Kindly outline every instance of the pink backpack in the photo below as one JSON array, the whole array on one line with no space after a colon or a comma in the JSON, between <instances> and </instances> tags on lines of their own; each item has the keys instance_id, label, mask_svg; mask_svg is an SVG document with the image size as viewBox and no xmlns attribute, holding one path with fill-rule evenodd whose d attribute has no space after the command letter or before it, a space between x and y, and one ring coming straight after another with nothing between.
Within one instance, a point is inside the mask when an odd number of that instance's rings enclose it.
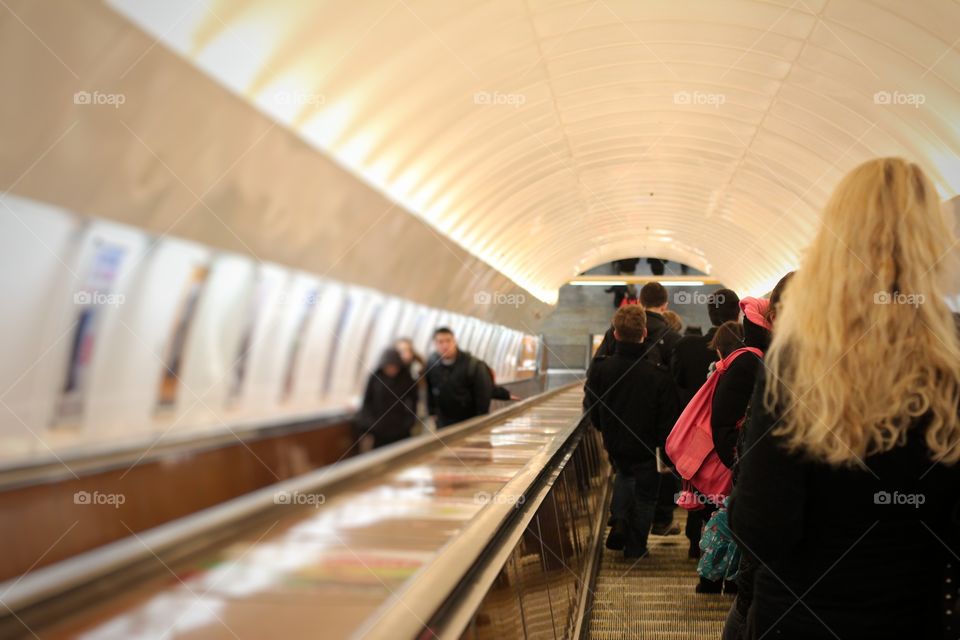
<instances>
[{"instance_id":1,"label":"pink backpack","mask_svg":"<svg viewBox=\"0 0 960 640\"><path fill-rule=\"evenodd\" d=\"M763 351L753 347L744 347L736 350L717 363L715 371L693 397L680 416L667 439L665 449L668 456L685 482L677 504L687 510L696 510L704 506L693 493L693 488L717 505L730 493L732 486L732 472L721 461L714 448L711 424L712 402L719 379L737 357L747 351L763 358Z\"/></svg>"}]
</instances>

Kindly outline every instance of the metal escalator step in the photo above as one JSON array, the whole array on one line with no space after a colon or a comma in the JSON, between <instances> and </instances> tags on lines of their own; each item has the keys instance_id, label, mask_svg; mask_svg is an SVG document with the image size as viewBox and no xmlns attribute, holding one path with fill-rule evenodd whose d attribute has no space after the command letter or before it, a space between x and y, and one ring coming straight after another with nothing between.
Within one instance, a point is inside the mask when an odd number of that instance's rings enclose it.
<instances>
[{"instance_id":1,"label":"metal escalator step","mask_svg":"<svg viewBox=\"0 0 960 640\"><path fill-rule=\"evenodd\" d=\"M594 640L646 639L657 640L714 640L720 637L723 625L733 601L733 596L698 594L693 591L697 582L696 561L687 558L688 542L683 535L666 537L649 536L650 556L639 561L624 559L622 553L604 549L600 567L594 587L589 637ZM683 519L686 513L677 513Z\"/></svg>"}]
</instances>

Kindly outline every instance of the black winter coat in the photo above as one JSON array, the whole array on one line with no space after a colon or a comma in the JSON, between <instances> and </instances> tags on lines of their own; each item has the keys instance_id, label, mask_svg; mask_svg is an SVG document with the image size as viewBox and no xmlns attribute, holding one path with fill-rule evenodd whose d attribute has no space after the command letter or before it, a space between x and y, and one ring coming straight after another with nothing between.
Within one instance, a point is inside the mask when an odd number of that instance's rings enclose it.
<instances>
[{"instance_id":1,"label":"black winter coat","mask_svg":"<svg viewBox=\"0 0 960 640\"><path fill-rule=\"evenodd\" d=\"M676 390L665 366L651 362L645 355L652 345L645 343L632 343L618 342L614 355L595 361L590 370L586 386L585 403L594 425L601 430L605 447L618 469L625 470L637 464L655 459L655 449L663 445L678 416Z\"/></svg>"},{"instance_id":2,"label":"black winter coat","mask_svg":"<svg viewBox=\"0 0 960 640\"><path fill-rule=\"evenodd\" d=\"M358 438L367 433L373 434L377 444L389 443L409 436L416 421L417 385L407 368L403 366L397 376L391 378L380 369L371 374L366 386L361 409L354 421L355 434Z\"/></svg>"},{"instance_id":3,"label":"black winter coat","mask_svg":"<svg viewBox=\"0 0 960 640\"><path fill-rule=\"evenodd\" d=\"M702 336L694 335L682 336L675 346L670 368L675 381L682 408L686 406L706 380L710 364L718 359L716 351L709 348L709 344L715 335L717 328L712 326L707 334Z\"/></svg>"},{"instance_id":4,"label":"black winter coat","mask_svg":"<svg viewBox=\"0 0 960 640\"><path fill-rule=\"evenodd\" d=\"M781 436L772 433L779 416L764 409L762 399L764 375L761 369L746 433L746 443L730 508L731 525L741 544L758 558L750 615L758 636L812 640L823 638L918 639L942 638L945 564L960 555L960 536L949 520L957 510L960 465L947 466L933 463L924 440L926 422L919 418L909 430L906 443L891 451L866 457L866 467L836 468L787 451Z\"/></svg>"},{"instance_id":5,"label":"black winter coat","mask_svg":"<svg viewBox=\"0 0 960 640\"><path fill-rule=\"evenodd\" d=\"M719 379L712 402L711 425L714 446L720 459L728 468L733 469L736 462L737 454L738 425L744 419L758 375L762 368L762 360L753 353L744 353L737 357ZM745 346L754 347L765 352L769 345L770 332L744 318L743 322Z\"/></svg>"},{"instance_id":6,"label":"black winter coat","mask_svg":"<svg viewBox=\"0 0 960 640\"><path fill-rule=\"evenodd\" d=\"M437 353L431 355L427 363L425 373L428 386L428 408L430 415L436 415L438 427L443 427L481 415L489 413L491 399L493 391L493 382L486 364L466 351L458 350L457 356L452 364L444 364Z\"/></svg>"},{"instance_id":7,"label":"black winter coat","mask_svg":"<svg viewBox=\"0 0 960 640\"><path fill-rule=\"evenodd\" d=\"M670 329L662 315L656 312L646 310L647 336L646 343L655 343L660 357L660 361L669 369L673 359L673 355L676 347L681 338L680 334Z\"/></svg>"}]
</instances>

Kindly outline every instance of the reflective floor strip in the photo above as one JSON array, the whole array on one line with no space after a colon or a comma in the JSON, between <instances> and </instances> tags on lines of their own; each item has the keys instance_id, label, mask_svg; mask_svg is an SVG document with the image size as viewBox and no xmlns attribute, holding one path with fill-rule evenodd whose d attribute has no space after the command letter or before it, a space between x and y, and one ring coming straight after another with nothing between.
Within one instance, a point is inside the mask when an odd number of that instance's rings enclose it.
<instances>
[{"instance_id":1,"label":"reflective floor strip","mask_svg":"<svg viewBox=\"0 0 960 640\"><path fill-rule=\"evenodd\" d=\"M650 536L648 543L651 555L641 560L624 560L622 552L603 549L600 569L594 589L594 598L589 637L595 640L641 639L662 640L718 640L734 596L695 593L694 588L698 581L695 561L687 557L689 542L682 532L673 536ZM676 515L682 531L686 513L679 509Z\"/></svg>"}]
</instances>

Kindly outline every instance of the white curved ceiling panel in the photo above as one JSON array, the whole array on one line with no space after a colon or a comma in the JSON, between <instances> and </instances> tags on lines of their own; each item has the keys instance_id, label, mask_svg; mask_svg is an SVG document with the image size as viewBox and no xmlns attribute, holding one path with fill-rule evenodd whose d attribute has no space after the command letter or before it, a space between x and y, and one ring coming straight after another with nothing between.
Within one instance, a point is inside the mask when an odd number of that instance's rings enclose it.
<instances>
[{"instance_id":1,"label":"white curved ceiling panel","mask_svg":"<svg viewBox=\"0 0 960 640\"><path fill-rule=\"evenodd\" d=\"M647 0L372 0L368 2L247 0L111 0L111 5L235 92L242 95L405 208L543 300L554 301L557 288L582 270L606 260L636 255L655 255L688 263L745 292L760 292L794 266L817 224L818 212L839 177L853 165L879 154L900 154L921 163L932 173L945 200L960 193L960 54L955 46L960 4L947 0L908 3L897 0Z\"/></svg>"}]
</instances>

